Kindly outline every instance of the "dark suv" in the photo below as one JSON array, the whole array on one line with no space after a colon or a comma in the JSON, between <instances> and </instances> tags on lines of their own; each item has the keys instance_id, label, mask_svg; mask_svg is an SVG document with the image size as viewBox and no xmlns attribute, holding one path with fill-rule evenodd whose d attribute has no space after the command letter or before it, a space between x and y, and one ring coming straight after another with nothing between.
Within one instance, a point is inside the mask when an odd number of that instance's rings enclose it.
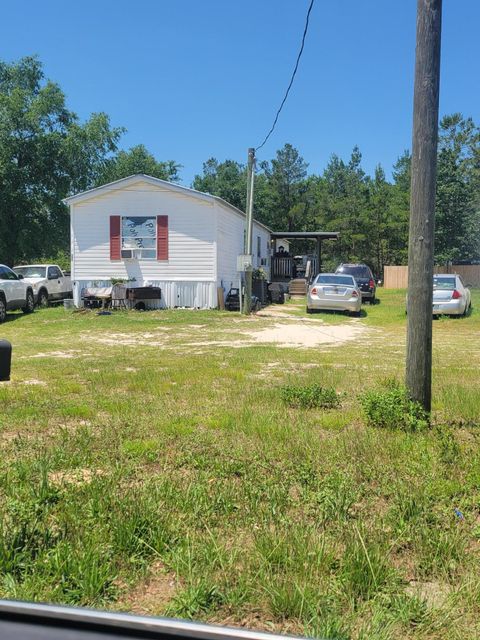
<instances>
[{"instance_id":1,"label":"dark suv","mask_svg":"<svg viewBox=\"0 0 480 640\"><path fill-rule=\"evenodd\" d=\"M371 269L365 264L342 264L336 269L336 273L352 275L355 279L362 294L362 301L369 300L370 304L375 304L376 298L376 284Z\"/></svg>"}]
</instances>

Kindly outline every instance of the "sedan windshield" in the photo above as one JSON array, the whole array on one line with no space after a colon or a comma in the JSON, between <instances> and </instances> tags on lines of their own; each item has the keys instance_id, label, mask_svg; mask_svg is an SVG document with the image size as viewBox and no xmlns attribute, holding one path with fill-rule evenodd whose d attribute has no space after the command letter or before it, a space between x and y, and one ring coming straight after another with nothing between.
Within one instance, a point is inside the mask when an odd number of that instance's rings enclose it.
<instances>
[{"instance_id":1,"label":"sedan windshield","mask_svg":"<svg viewBox=\"0 0 480 640\"><path fill-rule=\"evenodd\" d=\"M343 285L354 286L354 281L353 277L346 275L335 275L319 275L316 280L316 283L321 284Z\"/></svg>"},{"instance_id":2,"label":"sedan windshield","mask_svg":"<svg viewBox=\"0 0 480 640\"><path fill-rule=\"evenodd\" d=\"M455 289L456 281L455 277L434 277L433 282L433 288L436 289L452 290Z\"/></svg>"},{"instance_id":3,"label":"sedan windshield","mask_svg":"<svg viewBox=\"0 0 480 640\"><path fill-rule=\"evenodd\" d=\"M14 271L18 274L22 275L26 278L46 278L46 267L40 266L28 266L26 267L15 267Z\"/></svg>"}]
</instances>

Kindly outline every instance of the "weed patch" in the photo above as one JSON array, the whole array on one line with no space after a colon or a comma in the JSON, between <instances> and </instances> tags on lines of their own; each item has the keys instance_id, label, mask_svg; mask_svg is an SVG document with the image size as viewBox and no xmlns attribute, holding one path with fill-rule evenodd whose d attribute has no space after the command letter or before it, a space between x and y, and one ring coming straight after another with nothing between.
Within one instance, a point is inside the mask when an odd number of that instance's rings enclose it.
<instances>
[{"instance_id":1,"label":"weed patch","mask_svg":"<svg viewBox=\"0 0 480 640\"><path fill-rule=\"evenodd\" d=\"M409 397L406 389L393 380L387 382L383 388L367 391L359 397L368 426L390 429L401 429L407 431L418 431L427 428L429 424L428 416L419 403L412 401Z\"/></svg>"},{"instance_id":2,"label":"weed patch","mask_svg":"<svg viewBox=\"0 0 480 640\"><path fill-rule=\"evenodd\" d=\"M288 406L296 408L316 408L331 409L340 406L340 400L335 389L330 387L323 387L317 384L312 384L303 386L286 386L280 389L282 401Z\"/></svg>"}]
</instances>

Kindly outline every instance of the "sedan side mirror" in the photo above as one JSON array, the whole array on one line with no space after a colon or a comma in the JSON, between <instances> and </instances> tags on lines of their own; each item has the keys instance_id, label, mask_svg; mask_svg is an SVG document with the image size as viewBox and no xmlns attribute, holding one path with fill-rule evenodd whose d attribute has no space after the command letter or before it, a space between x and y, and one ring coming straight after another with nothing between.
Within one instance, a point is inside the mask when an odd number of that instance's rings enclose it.
<instances>
[{"instance_id":1,"label":"sedan side mirror","mask_svg":"<svg viewBox=\"0 0 480 640\"><path fill-rule=\"evenodd\" d=\"M17 274L17 278L20 280L24 279L24 275L22 274Z\"/></svg>"}]
</instances>

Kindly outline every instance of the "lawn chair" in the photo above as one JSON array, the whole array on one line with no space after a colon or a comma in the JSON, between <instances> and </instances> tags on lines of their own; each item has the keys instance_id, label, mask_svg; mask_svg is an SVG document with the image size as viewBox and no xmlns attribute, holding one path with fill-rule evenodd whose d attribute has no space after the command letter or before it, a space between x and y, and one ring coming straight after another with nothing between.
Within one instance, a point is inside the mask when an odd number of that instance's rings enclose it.
<instances>
[{"instance_id":1,"label":"lawn chair","mask_svg":"<svg viewBox=\"0 0 480 640\"><path fill-rule=\"evenodd\" d=\"M111 301L111 305L112 309L128 309L127 296L127 288L124 284L116 284L112 286Z\"/></svg>"}]
</instances>

